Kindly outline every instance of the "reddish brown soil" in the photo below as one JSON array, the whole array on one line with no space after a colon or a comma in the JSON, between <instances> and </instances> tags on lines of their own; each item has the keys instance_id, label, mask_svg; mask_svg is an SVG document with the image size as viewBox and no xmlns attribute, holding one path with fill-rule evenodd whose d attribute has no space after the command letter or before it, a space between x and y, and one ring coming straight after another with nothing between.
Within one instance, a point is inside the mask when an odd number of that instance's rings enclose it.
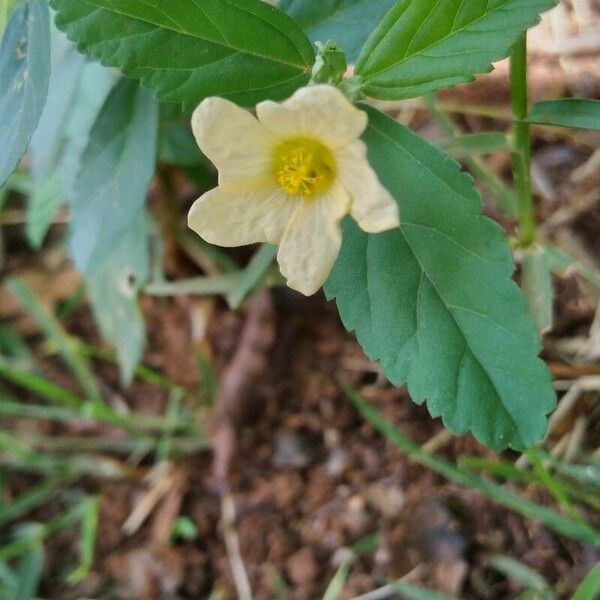
<instances>
[{"instance_id":1,"label":"reddish brown soil","mask_svg":"<svg viewBox=\"0 0 600 600\"><path fill-rule=\"evenodd\" d=\"M384 414L417 441L424 443L440 430L440 424L398 390L383 382L352 339L340 326L334 307L320 298L304 300L289 291L276 292L277 338L269 357L269 367L253 395L243 399L250 409L238 433L238 446L229 480L238 515L236 527L243 559L256 599L284 598L313 600L321 597L336 568L342 549L373 533L380 537L380 546L357 559L342 597L352 598L422 565L413 581L436 589L473 598L505 599L515 596L519 589L489 568L489 556L504 552L533 566L566 595L600 557L598 550L569 540L482 498L478 493L452 485L408 460L365 423L336 383L340 375L357 386ZM90 480L84 487L103 493L96 562L91 576L73 591L53 576L44 586L42 596L65 599L85 597L130 599L207 598L213 590L222 590L227 598L236 598L230 563L222 537L220 500L215 485L209 452L175 461L178 483L134 536L123 534L122 525L148 488L142 480L100 485ZM154 343L148 358L185 384L196 385L195 370L181 367L191 349L184 308L173 302L146 301ZM214 317L210 338L219 370L231 359L244 319L221 308ZM126 393L131 407L155 414L164 409L165 395L139 382ZM190 517L199 529L196 541L166 544L164 531L178 514ZM51 542L49 564L53 572L76 558L72 532ZM468 436L452 440L441 452L450 460L464 454L493 456ZM116 376L113 368L98 364L109 386ZM552 506L551 499L532 490L531 498ZM278 580L290 587L285 597L276 595ZM88 320L80 315L77 330Z\"/></svg>"},{"instance_id":2,"label":"reddish brown soil","mask_svg":"<svg viewBox=\"0 0 600 600\"><path fill-rule=\"evenodd\" d=\"M520 590L489 567L489 557L498 553L508 554L539 570L565 599L600 556L599 550L562 537L487 500L475 492L455 486L408 460L365 423L341 389L339 376L351 382L391 420L417 442L424 443L442 429L422 408L413 404L403 391L391 388L365 358L352 336L343 330L334 307L321 297L306 300L286 290L273 292L275 338L258 384L241 399L246 408L236 427L237 444L227 482L237 509L236 529L242 558L256 599L319 600L335 572L344 548L371 534L379 535L379 545L356 560L342 596L347 599L371 590L420 566L412 581L448 593L487 600L504 600L515 597ZM103 495L95 564L89 577L74 589L64 584L59 574L76 561L76 534L70 530L51 540L41 596L65 600L79 598L155 600L208 598L212 592L222 591L220 598L236 598L230 559L224 544L221 516L220 482L215 481L209 450L173 460L169 490L134 535L125 535L122 526L147 493L149 485L143 478L154 464L149 456L133 470L132 478L119 482L99 482L89 477L77 486ZM143 304L150 330L145 362L193 391L187 406L203 423L209 423L194 355L198 350L212 357L220 376L234 356L245 321L244 312L230 312L219 301L213 308L208 339L199 347L192 340L192 315L202 301L193 299L163 300L145 298ZM535 160L552 192L538 193L538 219L545 223L564 206L577 207L580 200L600 185L595 175L576 185L568 177L590 156L600 139L582 131L571 135L542 131L536 133ZM581 372L558 355L557 343L564 338L588 334L595 307L574 277L557 280L556 325L546 340L546 356L575 380ZM576 236L589 256L600 257L600 203L596 202L559 228ZM150 414L163 414L167 394L139 381L122 393L130 408ZM557 61L545 61L543 76L533 77L534 95L545 97L567 93L570 85L558 71ZM506 82L501 70L496 80L470 87L466 100L456 91L459 101L507 103ZM46 272L51 269L36 256L25 258L22 232L12 230L5 241L10 252L9 272L21 271L24 265ZM451 440L439 453L452 460L465 453L493 457L469 436ZM177 515L189 516L199 530L194 541L168 543L170 528ZM599 398L593 393L584 398L578 411L588 411L592 417L584 445L596 449L600 443L600 416L592 414ZM85 307L68 320L69 330L89 341L98 340ZM65 292L52 284L57 276L44 274L35 286L51 305ZM119 390L117 370L103 361L95 365L108 393ZM57 360L44 359L46 375L66 387L74 385ZM174 251L170 252L168 270L173 277L198 273ZM505 124L469 116L460 121L465 131L477 131ZM55 502L33 516L41 521L58 512L64 504ZM34 480L20 475L11 477L11 490L16 493ZM532 488L525 491L531 499L556 507L550 497ZM588 95L599 94L598 79L582 77ZM411 125L427 133L427 116L418 112ZM515 224L501 218L486 196L486 209L512 231ZM508 172L508 156L491 161L499 174ZM94 429L93 433L116 437L122 435L109 428ZM67 432L85 435L93 432L72 424ZM44 433L65 433L64 429L48 425ZM1 316L11 315L6 303ZM598 522L598 515L587 514L590 520Z\"/></svg>"}]
</instances>

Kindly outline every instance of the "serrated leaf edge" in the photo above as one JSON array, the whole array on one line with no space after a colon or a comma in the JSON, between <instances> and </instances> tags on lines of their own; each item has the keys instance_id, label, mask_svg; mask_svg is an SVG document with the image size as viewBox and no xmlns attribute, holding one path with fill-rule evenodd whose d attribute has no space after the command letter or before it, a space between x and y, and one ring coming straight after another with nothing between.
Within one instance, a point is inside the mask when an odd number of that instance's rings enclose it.
<instances>
[{"instance_id":1,"label":"serrated leaf edge","mask_svg":"<svg viewBox=\"0 0 600 600\"><path fill-rule=\"evenodd\" d=\"M426 276L440 301L452 316L453 321L465 340L465 344L489 380L509 418L515 425L515 432L523 444L510 440L502 444L496 444L491 441L484 442L497 450L504 449L507 445L520 451L537 440L522 440L519 425L505 406L488 372L488 368L479 361L470 346L467 337L456 318L452 309L448 306L427 274L426 270L421 268L422 276ZM512 265L510 269L506 269L504 274L517 296L521 298L519 312L515 315L530 323L530 335L531 341L536 340L535 345L531 348L537 353L536 362L547 367L539 356L542 346L534 324L529 314L526 302L518 285L511 277L515 270L509 250L506 245L507 255ZM409 384L409 392L414 402L418 404L425 404L432 418L441 418L445 426L460 435L470 431L479 440L483 439L480 429L474 426L458 427L448 418L430 407L426 397L417 397ZM360 331L361 327L352 323L355 318L343 317L340 311L340 316L345 327L350 332L354 332L358 340L369 359L380 363L385 373L389 370L389 361L378 352L367 349L363 343L364 338L367 333ZM473 193L477 196L478 202L477 213L473 209L472 214L479 219L493 225L498 235L498 240L503 242L503 231L499 224L481 213L482 199L477 189L473 186ZM474 179L470 174L462 171L460 164L446 153L436 147L432 146L432 150L437 153L458 172L458 176L473 185ZM375 125L370 118L369 126L396 145L396 141ZM400 379L390 377L390 381L396 386L403 386L408 384L408 374ZM409 241L402 231L402 222L400 229L407 245L410 249L415 261L421 265ZM554 408L554 402L544 407L545 421ZM335 301L337 306L337 297L335 293L329 293L325 287L325 294L328 301ZM546 368L548 385L551 386L552 378L550 371ZM372 321L371 302L369 302L369 317ZM367 234L367 248L371 238L371 234Z\"/></svg>"}]
</instances>

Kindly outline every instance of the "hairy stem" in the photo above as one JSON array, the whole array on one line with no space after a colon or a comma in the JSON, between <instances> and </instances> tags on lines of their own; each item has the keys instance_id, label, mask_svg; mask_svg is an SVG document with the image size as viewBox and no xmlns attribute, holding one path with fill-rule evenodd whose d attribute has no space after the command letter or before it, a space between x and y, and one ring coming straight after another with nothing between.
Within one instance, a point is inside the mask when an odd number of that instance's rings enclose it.
<instances>
[{"instance_id":1,"label":"hairy stem","mask_svg":"<svg viewBox=\"0 0 600 600\"><path fill-rule=\"evenodd\" d=\"M520 227L519 239L521 246L526 247L533 243L535 236L535 221L533 199L531 188L531 139L530 126L525 120L528 113L527 64L527 38L525 33L513 47L510 60L510 77L513 115L515 120L514 131L513 166L513 173L518 199L518 212Z\"/></svg>"}]
</instances>

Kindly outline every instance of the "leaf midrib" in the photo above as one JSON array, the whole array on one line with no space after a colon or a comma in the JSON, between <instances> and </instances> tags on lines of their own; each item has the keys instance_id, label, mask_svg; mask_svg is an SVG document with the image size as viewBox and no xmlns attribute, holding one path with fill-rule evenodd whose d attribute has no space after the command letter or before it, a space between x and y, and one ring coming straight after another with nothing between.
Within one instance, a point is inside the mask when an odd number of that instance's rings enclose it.
<instances>
[{"instance_id":1,"label":"leaf midrib","mask_svg":"<svg viewBox=\"0 0 600 600\"><path fill-rule=\"evenodd\" d=\"M157 28L171 31L179 35L185 36L228 49L234 52L240 52L279 64L296 69L302 72L310 72L310 67L306 65L294 63L279 59L275 57L257 52L238 48L226 42L219 42L193 34L180 28L176 28L162 24L157 23L151 20L131 15L121 11L114 7L101 6L95 3L94 0L78 0L90 6L95 10L99 10L104 11L118 15L124 18L131 19L150 25ZM253 15L274 28L280 33L286 33L258 15ZM293 46L298 50L295 43L288 37ZM241 7L235 6L236 9L244 11Z\"/></svg>"},{"instance_id":2,"label":"leaf midrib","mask_svg":"<svg viewBox=\"0 0 600 600\"><path fill-rule=\"evenodd\" d=\"M429 45L410 55L406 54L402 59L377 71L362 79L358 73L359 78L366 82L381 74L402 64L416 56L444 42L453 36L469 28L496 11L504 8L504 7L513 0L506 0L501 4L500 4L492 10L488 12L486 12L478 18L459 29L452 29L449 34ZM379 47L386 36L384 36L373 50ZM414 35L409 43L408 48L414 39ZM398 22L396 21L394 25Z\"/></svg>"},{"instance_id":3,"label":"leaf midrib","mask_svg":"<svg viewBox=\"0 0 600 600\"><path fill-rule=\"evenodd\" d=\"M463 355L467 349L477 362L486 378L494 390L499 401L509 421L513 423L516 431L521 438L520 428L518 423L506 406L502 394L498 391L497 387L488 370L488 366L484 364L472 348L469 338L466 334L459 322L454 312L441 293L433 280L421 262L417 254L401 226L400 229L402 235L421 271L430 283L436 294L452 318L452 320L461 334L465 344L465 350L463 350Z\"/></svg>"},{"instance_id":4,"label":"leaf midrib","mask_svg":"<svg viewBox=\"0 0 600 600\"><path fill-rule=\"evenodd\" d=\"M503 397L499 392L495 383L488 371L488 367L481 361L471 346L470 341L456 317L453 310L449 306L420 260L404 231L401 224L399 229L416 262L417 262L421 271L427 278L449 314L451 315L456 326L461 333L467 347L482 369L495 392L510 421L514 424L520 438L521 434L518 422L514 418L504 403ZM370 122L370 126L382 136L391 142L393 145L398 146L395 140L379 128L374 124ZM420 164L427 168L414 154L410 155Z\"/></svg>"}]
</instances>

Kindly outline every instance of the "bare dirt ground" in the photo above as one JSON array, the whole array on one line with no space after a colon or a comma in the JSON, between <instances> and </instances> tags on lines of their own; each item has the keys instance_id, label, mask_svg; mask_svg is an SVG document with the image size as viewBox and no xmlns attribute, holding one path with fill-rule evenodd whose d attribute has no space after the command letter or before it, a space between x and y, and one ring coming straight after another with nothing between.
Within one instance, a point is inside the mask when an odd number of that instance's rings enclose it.
<instances>
[{"instance_id":1,"label":"bare dirt ground","mask_svg":"<svg viewBox=\"0 0 600 600\"><path fill-rule=\"evenodd\" d=\"M462 455L495 456L469 437L444 436L440 423L411 402L404 391L390 386L341 325L334 306L319 295L309 300L281 288L252 297L239 312L229 311L221 301L203 298L143 299L143 308L149 327L149 344L144 362L192 391L189 407L213 437L214 449L171 460L157 472L149 456L134 464L129 479L107 483L88 478L80 485L87 491L102 494L96 559L91 574L73 590L55 575L76 551L74 534L65 532L52 539L41 596L52 598L180 599L187 598L235 598L235 568L246 570L255 599L313 600L320 598L344 556L343 549L367 538L373 544L357 559L341 597L351 599L412 571L411 581L446 593L490 600L514 598L520 589L489 567L489 557L500 552L522 560L545 576L565 598L600 557L600 550L562 537L481 497L478 493L449 483L403 456L363 421L341 388L340 377L351 383L407 434L453 460ZM535 128L534 173L539 221L547 237L582 261L600 266L600 133ZM583 26L578 37L553 18L532 36L531 88L533 99L579 95L600 98L600 70L597 41ZM583 378L600 375L600 345L590 340L599 299L597 291L573 275L556 280L555 328L546 336L544 354L557 378L572 386ZM77 286L77 278L54 246L35 256L26 248L21 227L9 226L5 238L5 273L24 277L48 306L54 306ZM465 133L505 127L509 101L505 63L476 83L441 95L446 107L458 106L462 112L452 113ZM149 414L163 414L168 394L142 381L120 391L116 368L100 360L94 366L107 391L118 393L130 408ZM553 444L572 431L579 417L587 419L582 445L591 452L600 447L600 388L583 393L553 435ZM417 102L391 107L401 120L431 139L440 137L439 128ZM217 409L211 407L195 361L198 352L213 362L221 386ZM85 305L67 320L69 331L92 343L99 341ZM198 269L182 249L172 247L167 269L172 277L197 274ZM108 427L90 432L77 424L47 425L47 432L84 436L94 433L117 439L123 434ZM198 527L193 541L168 541L176 518L184 514ZM36 329L4 295L1 314L35 339ZM43 362L48 377L68 387L74 385L58 361L46 357ZM501 152L487 161L496 173L508 179L510 155ZM513 232L515 224L501 215L484 189L486 211ZM182 183L180 216L197 191ZM35 479L12 475L11 486L14 494ZM555 507L552 497L531 488L531 499ZM49 504L35 518L45 520L62 507ZM235 518L223 520L223 509L233 500ZM476 113L481 104L494 109L488 117ZM162 207L159 189L153 191L153 205ZM548 45L548 30L563 46ZM585 515L600 526L600 515ZM56 225L54 237L59 240L61 225Z\"/></svg>"}]
</instances>

